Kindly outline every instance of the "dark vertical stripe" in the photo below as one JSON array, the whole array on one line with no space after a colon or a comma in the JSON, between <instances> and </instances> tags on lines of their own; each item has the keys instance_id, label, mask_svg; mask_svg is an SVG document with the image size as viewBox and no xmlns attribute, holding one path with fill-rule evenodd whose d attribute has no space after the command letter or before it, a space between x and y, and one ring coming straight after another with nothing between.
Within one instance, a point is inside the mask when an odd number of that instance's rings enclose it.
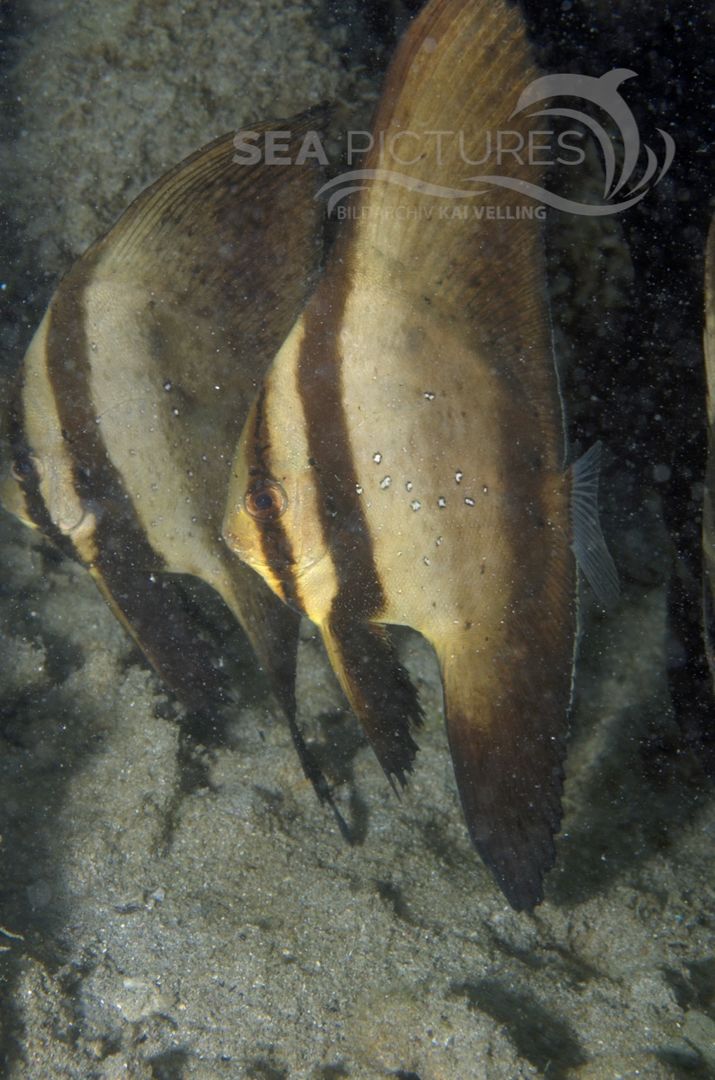
<instances>
[{"instance_id":1,"label":"dark vertical stripe","mask_svg":"<svg viewBox=\"0 0 715 1080\"><path fill-rule=\"evenodd\" d=\"M63 436L71 452L75 490L87 511L94 513L96 520L95 543L98 554L98 568L110 562L116 570L125 565L129 569L159 569L163 562L148 542L120 473L111 460L103 439L91 395L90 382L91 369L90 346L86 332L84 303L86 291L96 267L97 259L85 256L65 279L57 293L50 309L47 339L47 372L55 399ZM122 359L119 354L114 361L119 367Z\"/></svg>"},{"instance_id":2,"label":"dark vertical stripe","mask_svg":"<svg viewBox=\"0 0 715 1080\"><path fill-rule=\"evenodd\" d=\"M22 491L27 515L40 532L68 557L76 558L77 555L71 542L53 522L42 496L40 488L40 476L34 449L28 442L24 426L24 413L22 397L24 378L23 368L8 410L7 428L16 479Z\"/></svg>"},{"instance_id":3,"label":"dark vertical stripe","mask_svg":"<svg viewBox=\"0 0 715 1080\"><path fill-rule=\"evenodd\" d=\"M305 611L294 572L295 559L290 539L279 518L272 520L256 520L264 559L281 588L283 599L301 612ZM272 476L270 461L270 444L265 417L265 403L266 391L264 386L261 390L254 406L253 428L250 441L249 482L249 490L252 483L276 479Z\"/></svg>"},{"instance_id":4,"label":"dark vertical stripe","mask_svg":"<svg viewBox=\"0 0 715 1080\"><path fill-rule=\"evenodd\" d=\"M344 259L335 259L333 273L315 295L304 316L304 336L298 363L298 386L305 419L310 460L315 474L319 516L324 542L331 556L338 586L328 619L322 628L351 701L389 780L404 785L418 748L410 732L422 724L422 712L416 692L384 628L375 624L385 609L385 596L375 561L372 538L357 488L358 482L343 402L339 337L351 281L344 249Z\"/></svg>"},{"instance_id":5,"label":"dark vertical stripe","mask_svg":"<svg viewBox=\"0 0 715 1080\"><path fill-rule=\"evenodd\" d=\"M310 457L313 463L318 493L318 509L323 537L332 558L338 583L338 591L333 602L331 617L342 624L347 617L351 623L368 621L378 616L385 606L385 598L375 562L371 536L357 489L358 483L343 404L341 373L342 358L339 352L339 335L351 282L347 261L335 259L333 272L319 288L304 315L304 335L299 359L298 382L306 426Z\"/></svg>"},{"instance_id":6,"label":"dark vertical stripe","mask_svg":"<svg viewBox=\"0 0 715 1080\"><path fill-rule=\"evenodd\" d=\"M290 539L279 518L265 521L256 520L264 559L280 586L283 598L289 605L303 613L305 609L293 570L295 559ZM342 834L350 842L352 838L350 831L335 803L330 787L311 748L306 743L295 718L294 692L295 672L292 668L289 682L277 680L279 697L284 700L286 693L290 693L291 703L285 708L293 741L305 775L312 785L320 802L330 806ZM272 475L270 460L270 444L265 415L265 384L260 391L253 409L253 421L249 449L250 459L248 463L249 491L253 483L277 479Z\"/></svg>"}]
</instances>

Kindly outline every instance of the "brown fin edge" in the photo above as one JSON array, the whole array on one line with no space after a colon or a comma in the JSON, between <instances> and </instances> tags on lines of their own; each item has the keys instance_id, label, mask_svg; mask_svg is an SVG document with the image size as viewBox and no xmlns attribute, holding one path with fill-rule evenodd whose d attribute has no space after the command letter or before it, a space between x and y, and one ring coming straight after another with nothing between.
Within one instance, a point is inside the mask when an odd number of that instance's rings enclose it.
<instances>
[{"instance_id":1,"label":"brown fin edge","mask_svg":"<svg viewBox=\"0 0 715 1080\"><path fill-rule=\"evenodd\" d=\"M399 661L389 634L383 626L367 623L351 623L334 615L321 628L329 659L349 702L358 718L393 789L397 791L396 780L402 788L406 785L418 748L410 732L423 724L423 714L417 693L406 671Z\"/></svg>"},{"instance_id":2,"label":"brown fin edge","mask_svg":"<svg viewBox=\"0 0 715 1080\"><path fill-rule=\"evenodd\" d=\"M479 685L480 665L454 662L443 669L447 731L456 780L470 839L512 907L518 911L530 911L543 900L543 879L555 862L554 838L562 819L563 764L570 709L569 704L570 677L564 671L553 694L539 684L540 678L530 679L526 665L505 666L485 694ZM494 665L493 656L487 663Z\"/></svg>"},{"instance_id":3,"label":"brown fin edge","mask_svg":"<svg viewBox=\"0 0 715 1080\"><path fill-rule=\"evenodd\" d=\"M168 687L191 709L210 711L230 700L228 683L225 676L213 661L212 652L207 643L197 636L195 623L187 609L185 597L179 581L161 572L131 571L124 567L98 565L92 567L90 572L102 596L112 612Z\"/></svg>"}]
</instances>

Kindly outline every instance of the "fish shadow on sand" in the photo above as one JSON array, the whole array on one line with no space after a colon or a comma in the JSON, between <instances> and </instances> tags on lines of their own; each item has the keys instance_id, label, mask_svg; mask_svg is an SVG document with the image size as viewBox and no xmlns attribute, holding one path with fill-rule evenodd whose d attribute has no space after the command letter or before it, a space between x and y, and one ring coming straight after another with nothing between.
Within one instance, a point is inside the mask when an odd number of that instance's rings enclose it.
<instances>
[{"instance_id":1,"label":"fish shadow on sand","mask_svg":"<svg viewBox=\"0 0 715 1080\"><path fill-rule=\"evenodd\" d=\"M92 758L105 750L118 699L104 697L101 686L91 684L91 679L110 678L113 696L133 668L146 672L147 683L145 701L154 718L175 724L177 763L174 794L169 801L163 836L164 847L170 844L172 814L177 812L184 797L199 788L210 787L210 752L230 744L228 724L235 708L270 699L268 685L258 669L247 639L211 589L196 582L186 582L186 612L195 622L197 633L214 651L225 683L236 689L235 700L204 710L185 710L154 675L138 649L113 620L85 573L38 538L30 555L35 573L23 580L13 552L13 532L20 534L21 527L3 514L2 533L11 579L17 571L18 581L0 589L0 621L10 640L10 662L23 664L17 676L6 670L0 714L1 775L4 795L0 834L0 875L4 925L27 935L28 950L47 963L62 962L55 950L68 914L62 900L63 856L57 822L67 815L67 800L73 778L87 768ZM25 531L19 539L18 551L27 551ZM22 678L26 667L35 671L32 681ZM101 659L93 669L89 659L92 652Z\"/></svg>"},{"instance_id":2,"label":"fish shadow on sand","mask_svg":"<svg viewBox=\"0 0 715 1080\"><path fill-rule=\"evenodd\" d=\"M576 721L568 760L564 823L558 846L557 864L549 882L548 899L560 906L570 906L602 893L619 880L640 888L653 888L648 863L669 857L669 852L693 822L711 795L704 770L692 751L684 746L671 712L664 663L632 646L639 619L651 624L652 642L665 641L663 589L629 598L624 618L591 626L583 673L577 684ZM588 656L596 658L591 669ZM644 692L635 697L639 685Z\"/></svg>"}]
</instances>

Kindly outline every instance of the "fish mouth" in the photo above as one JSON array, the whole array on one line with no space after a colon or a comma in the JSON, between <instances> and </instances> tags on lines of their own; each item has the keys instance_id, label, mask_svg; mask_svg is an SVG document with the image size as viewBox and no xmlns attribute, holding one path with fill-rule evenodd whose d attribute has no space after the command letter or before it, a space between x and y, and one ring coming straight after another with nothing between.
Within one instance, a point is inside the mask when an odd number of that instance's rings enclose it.
<instances>
[{"instance_id":1,"label":"fish mouth","mask_svg":"<svg viewBox=\"0 0 715 1080\"><path fill-rule=\"evenodd\" d=\"M241 550L238 536L228 527L223 527L221 535L224 542L231 552L241 558Z\"/></svg>"},{"instance_id":2,"label":"fish mouth","mask_svg":"<svg viewBox=\"0 0 715 1080\"><path fill-rule=\"evenodd\" d=\"M224 542L230 553L243 564L249 567L265 579L272 570L263 558L257 557L258 553L256 547L243 544L239 536L231 530L224 530L221 535Z\"/></svg>"}]
</instances>

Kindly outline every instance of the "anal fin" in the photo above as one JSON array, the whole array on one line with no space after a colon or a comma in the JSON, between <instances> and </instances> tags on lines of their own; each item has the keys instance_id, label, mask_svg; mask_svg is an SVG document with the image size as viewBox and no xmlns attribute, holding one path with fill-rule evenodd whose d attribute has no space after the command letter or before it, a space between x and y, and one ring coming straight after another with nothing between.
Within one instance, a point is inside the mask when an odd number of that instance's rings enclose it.
<instances>
[{"instance_id":1,"label":"anal fin","mask_svg":"<svg viewBox=\"0 0 715 1080\"><path fill-rule=\"evenodd\" d=\"M554 836L561 821L562 766L569 718L572 648L567 634L557 633L551 642L544 624L510 626L505 618L506 633L490 637L486 647L476 648L468 639L468 632L439 650L444 684L447 730L457 784L471 840L514 909L531 911L543 898L543 878L555 860Z\"/></svg>"},{"instance_id":2,"label":"anal fin","mask_svg":"<svg viewBox=\"0 0 715 1080\"><path fill-rule=\"evenodd\" d=\"M330 660L345 693L363 728L383 769L394 788L396 779L404 788L418 748L410 732L422 724L423 716L417 693L397 655L387 630L383 626L364 622L349 622L333 616L321 629Z\"/></svg>"},{"instance_id":3,"label":"anal fin","mask_svg":"<svg viewBox=\"0 0 715 1080\"><path fill-rule=\"evenodd\" d=\"M260 668L267 679L272 691L288 722L290 733L305 777L311 784L320 803L329 806L344 837L351 841L350 831L336 805L330 785L322 770L315 754L305 740L297 722L295 688L300 616L279 600L258 576L248 567L236 562L232 567L231 588L224 581L217 591L246 633Z\"/></svg>"},{"instance_id":4,"label":"anal fin","mask_svg":"<svg viewBox=\"0 0 715 1080\"><path fill-rule=\"evenodd\" d=\"M198 635L195 619L187 607L185 594L178 579L166 574L130 570L124 565L118 567L98 564L91 568L92 575L105 601L162 679L190 709L210 710L230 700L228 682L210 645Z\"/></svg>"},{"instance_id":5,"label":"anal fin","mask_svg":"<svg viewBox=\"0 0 715 1080\"><path fill-rule=\"evenodd\" d=\"M343 837L351 843L352 839L349 827L337 807L331 787L314 752L306 742L297 722L295 691L296 669L300 616L278 600L247 566L239 569L255 579L252 590L246 588L242 594L242 620L248 631L252 645L262 667L267 675L274 694L287 718L292 740L305 776L310 783L320 803L329 807L333 814ZM250 612L246 606L250 600Z\"/></svg>"}]
</instances>

